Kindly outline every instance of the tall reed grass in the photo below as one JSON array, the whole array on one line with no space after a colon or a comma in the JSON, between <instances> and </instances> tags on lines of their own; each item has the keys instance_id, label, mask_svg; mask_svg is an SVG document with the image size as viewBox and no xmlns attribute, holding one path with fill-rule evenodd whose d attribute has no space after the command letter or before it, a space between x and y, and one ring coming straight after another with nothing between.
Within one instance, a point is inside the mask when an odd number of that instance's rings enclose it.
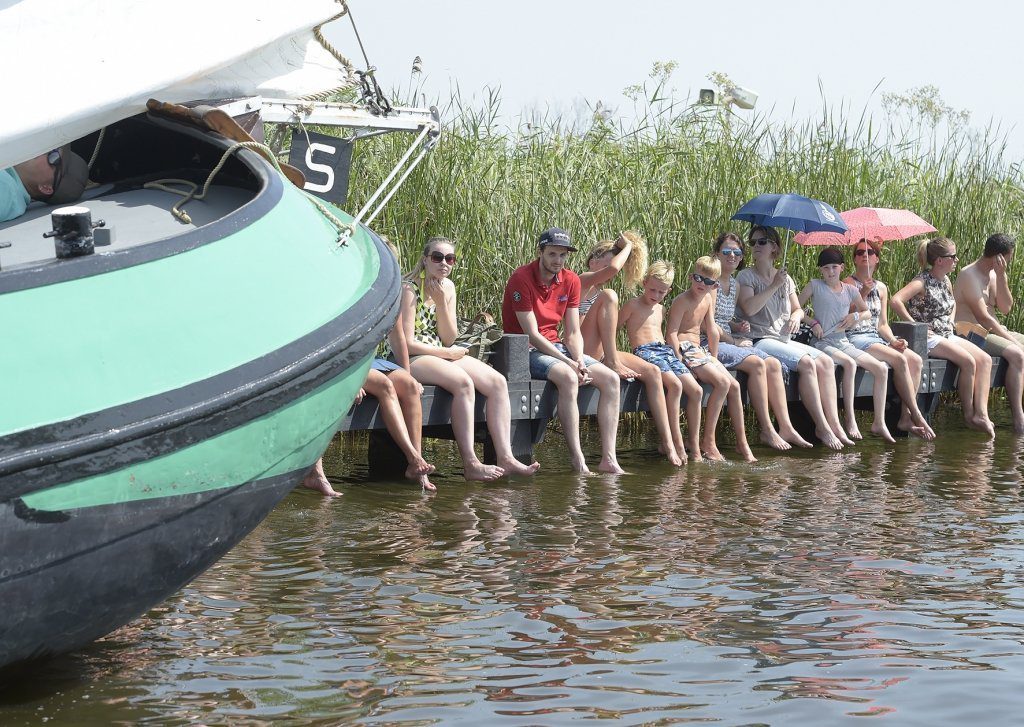
<instances>
[{"instance_id":1,"label":"tall reed grass","mask_svg":"<svg viewBox=\"0 0 1024 727\"><path fill-rule=\"evenodd\" d=\"M631 124L598 116L584 129L561 118L534 118L511 129L498 124L500 100L495 93L480 105L467 106L455 101L447 111L447 125L437 147L394 198L374 226L400 246L405 269L410 268L427 236L441 234L456 239L460 261L454 274L465 313L483 309L498 313L505 280L516 266L535 258L537 234L553 224L569 230L581 250L570 261L582 266L589 244L631 228L647 237L651 259L665 258L687 271L695 258L707 253L715 236L724 229L745 233L748 226L728 219L747 199L764 192L794 192L827 201L839 210L865 206L913 209L959 245L963 265L979 254L986 235L997 231L1020 235L1024 210L1021 168L1007 160L1005 138L997 128L939 138L880 127L868 119L825 107L818 118L799 123L770 121L761 115L746 121L711 109L650 100ZM359 143L353 160L350 207L357 208L403 151L409 140L392 135ZM913 242L887 243L879 276L895 291L917 272ZM816 249L790 246L788 267L799 285L815 275ZM1022 263L1015 261L1010 270L1016 300L1024 301L1024 282L1016 273ZM1021 328L1024 305L1010 316L1010 325Z\"/></svg>"}]
</instances>

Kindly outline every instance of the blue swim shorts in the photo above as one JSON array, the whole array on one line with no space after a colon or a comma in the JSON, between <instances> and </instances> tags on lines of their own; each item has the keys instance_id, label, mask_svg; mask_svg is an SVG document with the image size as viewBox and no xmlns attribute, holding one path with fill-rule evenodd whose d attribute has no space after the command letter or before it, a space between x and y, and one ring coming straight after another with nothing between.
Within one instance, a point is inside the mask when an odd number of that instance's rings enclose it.
<instances>
[{"instance_id":1,"label":"blue swim shorts","mask_svg":"<svg viewBox=\"0 0 1024 727\"><path fill-rule=\"evenodd\" d=\"M644 360L657 366L661 371L666 373L670 372L680 376L692 374L688 367L679 359L671 348L666 343L658 342L650 342L634 348L633 353Z\"/></svg>"}]
</instances>

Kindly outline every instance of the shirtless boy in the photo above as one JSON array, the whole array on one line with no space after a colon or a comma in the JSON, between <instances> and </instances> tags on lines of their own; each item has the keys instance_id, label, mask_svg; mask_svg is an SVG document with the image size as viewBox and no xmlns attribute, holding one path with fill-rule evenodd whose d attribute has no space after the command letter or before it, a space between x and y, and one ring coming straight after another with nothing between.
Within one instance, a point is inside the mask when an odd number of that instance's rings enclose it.
<instances>
[{"instance_id":1,"label":"shirtless boy","mask_svg":"<svg viewBox=\"0 0 1024 727\"><path fill-rule=\"evenodd\" d=\"M663 309L661 302L669 292L674 278L674 266L663 261L656 261L646 271L642 284L642 293L624 304L619 314L618 325L626 327L633 354L659 367L665 390L669 421L676 451L685 462L687 447L696 462L701 460L699 436L703 391L688 369L667 345L662 335ZM685 448L680 426L680 402L682 394L686 394L686 413L688 429Z\"/></svg>"},{"instance_id":2,"label":"shirtless boy","mask_svg":"<svg viewBox=\"0 0 1024 727\"><path fill-rule=\"evenodd\" d=\"M954 284L954 294L956 305L956 321L981 326L987 333L982 349L988 354L1002 357L1008 364L1005 382L1015 433L1024 434L1024 409L1021 404L1024 393L1024 335L1008 330L995 315L997 311L1005 315L1009 313L1014 303L1007 279L1007 267L1014 253L1015 241L1013 237L1000 233L991 235L986 241L983 253L976 261L961 269Z\"/></svg>"},{"instance_id":3,"label":"shirtless boy","mask_svg":"<svg viewBox=\"0 0 1024 727\"><path fill-rule=\"evenodd\" d=\"M667 330L668 343L699 381L713 387L707 403L702 449L710 459L725 460L716 445L715 434L723 403L728 402L729 414L737 440L736 451L748 462L756 462L746 438L741 397L739 384L716 358L719 334L714 318L714 303L712 292L719 284L721 266L717 258L703 256L695 262L689 288L674 299L670 309ZM700 341L702 329L708 340L708 349L701 348Z\"/></svg>"}]
</instances>

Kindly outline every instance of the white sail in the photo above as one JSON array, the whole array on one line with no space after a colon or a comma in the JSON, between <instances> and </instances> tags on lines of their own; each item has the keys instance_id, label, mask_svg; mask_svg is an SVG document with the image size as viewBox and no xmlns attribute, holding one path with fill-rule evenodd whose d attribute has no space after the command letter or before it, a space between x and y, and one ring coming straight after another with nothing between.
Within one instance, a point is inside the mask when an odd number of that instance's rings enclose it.
<instances>
[{"instance_id":1,"label":"white sail","mask_svg":"<svg viewBox=\"0 0 1024 727\"><path fill-rule=\"evenodd\" d=\"M148 98L171 102L250 95L298 98L351 84L350 73L313 38L313 29L343 10L337 0L246 0L240 3L211 0L175 0L171 2L125 0L0 0L0 67L5 71L3 111L0 115L0 169L25 160L116 121L143 111Z\"/></svg>"}]
</instances>

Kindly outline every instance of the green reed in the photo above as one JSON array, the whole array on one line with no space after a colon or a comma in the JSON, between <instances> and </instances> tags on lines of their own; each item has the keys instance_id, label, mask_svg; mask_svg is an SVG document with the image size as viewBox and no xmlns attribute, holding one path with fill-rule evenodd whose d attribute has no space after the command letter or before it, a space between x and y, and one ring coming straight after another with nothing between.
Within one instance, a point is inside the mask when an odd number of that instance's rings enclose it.
<instances>
[{"instance_id":1,"label":"green reed","mask_svg":"<svg viewBox=\"0 0 1024 727\"><path fill-rule=\"evenodd\" d=\"M856 117L826 106L818 117L802 122L775 122L760 116L733 118L718 110L650 99L633 123L597 118L584 129L559 117L525 118L516 129L499 125L500 98L494 93L484 103L468 107L455 98L445 113L446 127L436 148L396 195L373 226L401 247L404 269L410 268L427 236L445 235L457 240L460 261L454 275L463 311L489 310L498 314L504 283L514 268L535 257L537 233L554 224L569 230L580 249L569 264L583 265L587 246L627 228L637 230L648 239L652 259L664 258L676 264L678 293L693 260L710 251L713 238L723 229L746 233L748 225L728 220L749 198L764 192L794 192L827 201L840 211L861 205L913 209L958 244L964 264L980 253L985 236L998 230L1020 236L1024 206L1021 168L1007 160L1005 137L998 128L955 134L920 134L921 125L883 129L864 116ZM405 149L409 138L392 135L359 143L353 161L350 207L357 208ZM918 272L914 242L887 243L879 276L895 291ZM818 249L790 245L788 266L799 286L818 273L814 265ZM1010 270L1016 298L1024 301L1024 284L1015 273L1016 261ZM1009 322L1018 328L1023 315L1020 305Z\"/></svg>"}]
</instances>

